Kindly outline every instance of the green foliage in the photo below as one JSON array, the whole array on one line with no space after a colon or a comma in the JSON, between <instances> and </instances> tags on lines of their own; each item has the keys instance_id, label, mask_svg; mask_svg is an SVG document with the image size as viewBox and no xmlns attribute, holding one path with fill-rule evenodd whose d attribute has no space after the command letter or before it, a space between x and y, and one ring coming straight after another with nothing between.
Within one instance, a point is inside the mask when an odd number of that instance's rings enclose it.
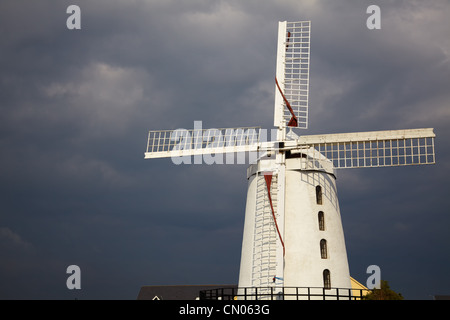
<instances>
[{"instance_id":1,"label":"green foliage","mask_svg":"<svg viewBox=\"0 0 450 320\"><path fill-rule=\"evenodd\" d=\"M380 285L381 289L374 289L368 294L364 297L364 300L402 300L404 299L401 293L397 293L391 289L387 281L385 280L381 280Z\"/></svg>"}]
</instances>

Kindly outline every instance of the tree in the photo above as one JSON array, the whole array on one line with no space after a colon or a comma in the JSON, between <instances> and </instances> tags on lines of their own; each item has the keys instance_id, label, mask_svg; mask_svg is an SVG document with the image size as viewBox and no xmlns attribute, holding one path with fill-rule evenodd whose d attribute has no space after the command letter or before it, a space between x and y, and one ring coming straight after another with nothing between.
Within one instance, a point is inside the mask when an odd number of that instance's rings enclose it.
<instances>
[{"instance_id":1,"label":"tree","mask_svg":"<svg viewBox=\"0 0 450 320\"><path fill-rule=\"evenodd\" d=\"M380 283L380 289L374 289L364 297L364 300L402 300L404 299L401 293L397 293L391 289L388 283L389 282L385 280L381 280Z\"/></svg>"}]
</instances>

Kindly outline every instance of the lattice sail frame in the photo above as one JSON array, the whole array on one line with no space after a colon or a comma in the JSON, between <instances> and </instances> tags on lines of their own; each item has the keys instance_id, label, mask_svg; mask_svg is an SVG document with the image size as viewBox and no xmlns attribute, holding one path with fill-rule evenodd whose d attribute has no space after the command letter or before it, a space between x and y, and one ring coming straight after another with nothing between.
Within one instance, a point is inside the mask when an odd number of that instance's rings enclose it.
<instances>
[{"instance_id":1,"label":"lattice sail frame","mask_svg":"<svg viewBox=\"0 0 450 320\"><path fill-rule=\"evenodd\" d=\"M435 148L434 143L435 135L432 129L413 129L409 130L383 131L346 134L341 134L317 136L306 136L301 138L301 143L305 143L315 149L328 159L332 163L335 168L360 168L411 165L435 164Z\"/></svg>"},{"instance_id":2,"label":"lattice sail frame","mask_svg":"<svg viewBox=\"0 0 450 320\"><path fill-rule=\"evenodd\" d=\"M260 145L261 131L261 127L240 127L238 128L204 129L197 129L189 130L185 129L167 130L149 131L147 143L147 149L145 153L145 158L158 158L197 155L256 151Z\"/></svg>"},{"instance_id":3,"label":"lattice sail frame","mask_svg":"<svg viewBox=\"0 0 450 320\"><path fill-rule=\"evenodd\" d=\"M310 56L310 41L311 21L289 22L279 22L277 53L276 78L280 88L276 85L274 119L274 127L280 127L287 126L292 117L291 112L288 107L286 101L287 100L297 120L297 127L303 129L308 129L309 82Z\"/></svg>"},{"instance_id":4,"label":"lattice sail frame","mask_svg":"<svg viewBox=\"0 0 450 320\"><path fill-rule=\"evenodd\" d=\"M432 128L416 129L379 131L335 134L301 136L297 140L286 143L289 148L289 144L297 146L306 146L315 150L321 154L329 161L333 164L334 168L360 168L412 165L435 164L435 135ZM315 156L310 156L313 158L320 158Z\"/></svg>"}]
</instances>

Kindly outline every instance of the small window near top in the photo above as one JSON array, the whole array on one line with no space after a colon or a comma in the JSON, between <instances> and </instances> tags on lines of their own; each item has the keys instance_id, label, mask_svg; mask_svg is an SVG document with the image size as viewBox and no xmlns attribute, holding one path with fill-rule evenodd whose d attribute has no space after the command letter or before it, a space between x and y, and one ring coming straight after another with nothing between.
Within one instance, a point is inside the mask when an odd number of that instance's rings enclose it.
<instances>
[{"instance_id":1,"label":"small window near top","mask_svg":"<svg viewBox=\"0 0 450 320\"><path fill-rule=\"evenodd\" d=\"M320 186L316 186L316 203L320 205L322 205L322 187Z\"/></svg>"}]
</instances>

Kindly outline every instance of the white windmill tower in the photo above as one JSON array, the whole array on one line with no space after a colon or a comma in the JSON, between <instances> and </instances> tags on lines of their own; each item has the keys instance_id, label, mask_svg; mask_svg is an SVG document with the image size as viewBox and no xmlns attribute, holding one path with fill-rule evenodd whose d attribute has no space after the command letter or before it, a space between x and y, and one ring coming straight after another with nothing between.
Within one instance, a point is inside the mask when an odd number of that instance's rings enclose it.
<instances>
[{"instance_id":1,"label":"white windmill tower","mask_svg":"<svg viewBox=\"0 0 450 320\"><path fill-rule=\"evenodd\" d=\"M435 163L434 141L435 135L432 129L418 129L298 136L290 128L306 129L308 121L308 106L311 21L291 22L279 22L275 87L274 125L277 133L275 141L267 141L264 130L256 127L220 129L203 129L194 124L194 130L179 129L149 132L145 159L171 157L175 163L190 163L191 158L203 160L207 163L222 163L224 155L230 164L234 159L234 153L249 152L249 159L256 160L247 168L248 188L239 279L239 294L259 299L267 294L282 292L285 298L297 298L305 293L298 290L305 288L311 293L311 289L351 288L349 269L337 194L335 169L427 164Z\"/></svg>"}]
</instances>

